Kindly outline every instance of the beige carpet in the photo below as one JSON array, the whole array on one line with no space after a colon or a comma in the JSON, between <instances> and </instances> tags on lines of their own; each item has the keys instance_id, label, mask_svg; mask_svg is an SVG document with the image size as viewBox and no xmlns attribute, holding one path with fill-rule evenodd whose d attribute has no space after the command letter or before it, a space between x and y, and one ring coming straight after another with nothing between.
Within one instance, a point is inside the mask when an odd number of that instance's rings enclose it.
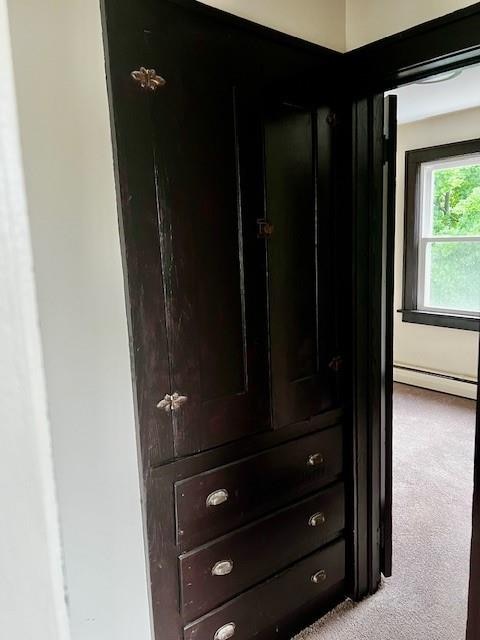
<instances>
[{"instance_id":1,"label":"beige carpet","mask_svg":"<svg viewBox=\"0 0 480 640\"><path fill-rule=\"evenodd\" d=\"M377 594L356 605L348 601L297 636L295 640L464 640L465 633L468 584L475 419L475 403L470 400L396 384L394 399L394 535L393 577L386 580Z\"/></svg>"}]
</instances>

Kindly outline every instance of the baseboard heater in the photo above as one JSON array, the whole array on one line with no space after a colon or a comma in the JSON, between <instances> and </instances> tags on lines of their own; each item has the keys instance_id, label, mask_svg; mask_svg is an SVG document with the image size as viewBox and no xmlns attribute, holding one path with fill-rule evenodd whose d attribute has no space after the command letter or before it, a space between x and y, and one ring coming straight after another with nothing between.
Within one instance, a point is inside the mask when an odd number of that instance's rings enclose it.
<instances>
[{"instance_id":1,"label":"baseboard heater","mask_svg":"<svg viewBox=\"0 0 480 640\"><path fill-rule=\"evenodd\" d=\"M408 371L434 377L439 378L445 379L477 386L477 382L467 379L459 377L441 373L424 370L406 366L393 364L394 369L396 369Z\"/></svg>"}]
</instances>

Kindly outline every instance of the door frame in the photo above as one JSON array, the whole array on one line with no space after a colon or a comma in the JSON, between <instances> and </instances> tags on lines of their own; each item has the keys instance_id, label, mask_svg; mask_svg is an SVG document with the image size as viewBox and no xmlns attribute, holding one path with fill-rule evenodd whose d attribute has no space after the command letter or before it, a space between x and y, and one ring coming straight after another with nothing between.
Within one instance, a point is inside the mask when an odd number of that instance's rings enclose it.
<instances>
[{"instance_id":1,"label":"door frame","mask_svg":"<svg viewBox=\"0 0 480 640\"><path fill-rule=\"evenodd\" d=\"M344 57L345 71L348 76L353 104L370 103L370 110L374 114L375 103L383 92L421 79L433 74L451 70L480 62L480 2L469 7L349 52ZM376 590L381 579L380 567L381 547L380 541L381 515L378 507L381 421L370 406L372 395L377 398L385 389L385 381L381 375L381 362L378 358L378 350L370 357L366 357L365 345L382 345L381 329L375 319L359 312L354 314L352 330L354 361L352 388L357 396L353 398L353 437L357 462L354 470L357 518L362 517L368 522L368 535L355 535L355 555L359 562L353 594L357 600ZM370 140L370 153L362 153L361 145L353 144L352 200L353 232L353 279L365 297L361 300L357 297L357 310L359 304L382 306L382 292L372 272L365 266L365 254L369 251L380 257L385 251L390 262L394 238L392 228L384 236L375 220L379 205L378 196L383 178L379 172L372 169L375 163L375 142ZM479 593L480 539L480 489L478 478L480 437L477 420L476 488L474 495L474 524L471 565L474 569L471 574L468 640L477 640L480 636L480 620L474 595ZM362 132L357 124L355 110L352 116L352 140L371 134L370 126ZM354 177L362 174L370 176L367 187ZM386 301L391 299L393 280L387 283ZM368 394L362 398L359 390L366 389ZM393 314L393 309L384 309L388 313ZM370 69L376 69L374 76Z\"/></svg>"}]
</instances>

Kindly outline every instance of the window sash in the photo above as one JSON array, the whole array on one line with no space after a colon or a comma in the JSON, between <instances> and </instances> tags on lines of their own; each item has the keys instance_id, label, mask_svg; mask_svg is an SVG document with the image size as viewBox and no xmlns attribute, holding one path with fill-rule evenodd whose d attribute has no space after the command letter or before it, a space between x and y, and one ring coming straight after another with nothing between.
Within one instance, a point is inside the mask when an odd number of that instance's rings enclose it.
<instances>
[{"instance_id":1,"label":"window sash","mask_svg":"<svg viewBox=\"0 0 480 640\"><path fill-rule=\"evenodd\" d=\"M420 215L418 251L417 294L417 310L458 315L470 317L480 317L480 313L454 308L445 308L433 307L425 303L428 294L426 276L427 248L430 243L443 243L480 242L480 236L476 235L470 236L432 235L433 225L433 174L435 170L480 164L480 153L463 155L422 163L420 167Z\"/></svg>"},{"instance_id":2,"label":"window sash","mask_svg":"<svg viewBox=\"0 0 480 640\"><path fill-rule=\"evenodd\" d=\"M429 235L419 238L418 257L418 270L417 293L417 309L423 311L453 315L457 315L476 318L480 316L480 312L455 308L443 308L430 306L425 304L426 296L426 287L427 283L426 278L426 258L428 245L432 243L443 243L448 242L452 243L475 242L480 243L480 236L476 235L472 236L433 236Z\"/></svg>"},{"instance_id":3,"label":"window sash","mask_svg":"<svg viewBox=\"0 0 480 640\"><path fill-rule=\"evenodd\" d=\"M451 168L472 166L480 164L480 154L476 153L466 155L453 157L429 162L425 162L420 165L420 186L421 190L420 197L420 232L421 238L431 236L433 227L433 175L434 171Z\"/></svg>"}]
</instances>

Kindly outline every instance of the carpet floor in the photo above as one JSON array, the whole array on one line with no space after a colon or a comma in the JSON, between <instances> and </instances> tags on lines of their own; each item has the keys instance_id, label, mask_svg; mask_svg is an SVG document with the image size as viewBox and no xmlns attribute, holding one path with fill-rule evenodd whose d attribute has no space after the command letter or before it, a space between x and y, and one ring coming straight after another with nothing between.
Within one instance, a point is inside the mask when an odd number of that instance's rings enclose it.
<instances>
[{"instance_id":1,"label":"carpet floor","mask_svg":"<svg viewBox=\"0 0 480 640\"><path fill-rule=\"evenodd\" d=\"M347 601L297 636L295 640L464 640L466 625L473 483L473 462L475 423L475 401L397 384L394 393L394 445L393 576L384 581L379 592L357 604Z\"/></svg>"}]
</instances>

